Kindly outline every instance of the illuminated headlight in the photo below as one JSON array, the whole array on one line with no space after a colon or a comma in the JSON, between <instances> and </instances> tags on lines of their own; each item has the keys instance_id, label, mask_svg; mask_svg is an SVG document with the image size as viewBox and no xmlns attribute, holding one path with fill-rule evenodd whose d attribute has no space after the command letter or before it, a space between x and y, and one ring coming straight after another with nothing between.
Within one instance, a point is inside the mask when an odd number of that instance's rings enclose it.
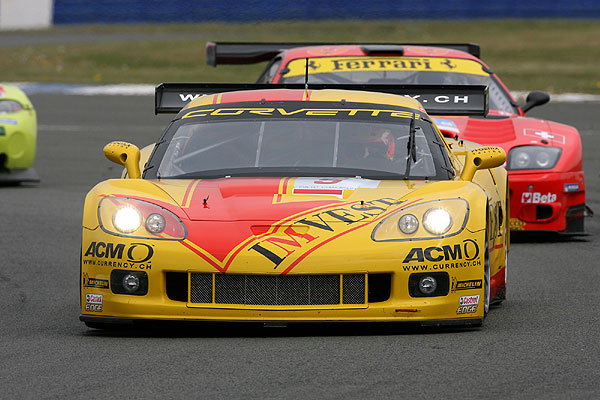
<instances>
[{"instance_id":1,"label":"illuminated headlight","mask_svg":"<svg viewBox=\"0 0 600 400\"><path fill-rule=\"evenodd\" d=\"M437 282L435 278L431 276L427 276L422 278L421 278L419 282L419 289L423 294L428 295L434 293L437 288Z\"/></svg>"},{"instance_id":2,"label":"illuminated headlight","mask_svg":"<svg viewBox=\"0 0 600 400\"><path fill-rule=\"evenodd\" d=\"M419 224L418 219L412 214L406 214L399 218L398 226L401 231L406 234L412 234L418 230Z\"/></svg>"},{"instance_id":3,"label":"illuminated headlight","mask_svg":"<svg viewBox=\"0 0 600 400\"><path fill-rule=\"evenodd\" d=\"M441 235L447 232L452 226L453 221L450 212L443 208L437 207L430 209L426 211L423 217L423 225L428 232L435 235Z\"/></svg>"},{"instance_id":4,"label":"illuminated headlight","mask_svg":"<svg viewBox=\"0 0 600 400\"><path fill-rule=\"evenodd\" d=\"M165 227L166 224L165 219L161 214L155 213L151 213L146 220L146 229L150 232L155 233L159 233L163 231Z\"/></svg>"},{"instance_id":5,"label":"illuminated headlight","mask_svg":"<svg viewBox=\"0 0 600 400\"><path fill-rule=\"evenodd\" d=\"M527 170L552 169L556 164L561 154L562 148L546 146L529 145L527 146L522 146L511 149L508 156L508 170Z\"/></svg>"},{"instance_id":6,"label":"illuminated headlight","mask_svg":"<svg viewBox=\"0 0 600 400\"><path fill-rule=\"evenodd\" d=\"M136 208L129 206L125 206L118 209L115 213L113 217L113 223L116 229L122 233L130 233L136 231L141 225L142 221L142 217L140 213Z\"/></svg>"},{"instance_id":7,"label":"illuminated headlight","mask_svg":"<svg viewBox=\"0 0 600 400\"><path fill-rule=\"evenodd\" d=\"M165 240L184 240L187 236L187 231L181 219L172 212L163 207L145 201L121 197L104 197L100 202L98 209L98 217L101 229L106 232L114 235L148 239Z\"/></svg>"},{"instance_id":8,"label":"illuminated headlight","mask_svg":"<svg viewBox=\"0 0 600 400\"><path fill-rule=\"evenodd\" d=\"M431 239L437 237L448 237L458 234L465 228L469 215L469 203L463 198L449 198L447 199L432 200L408 206L393 213L377 224L372 233L372 239L377 242L425 239Z\"/></svg>"}]
</instances>

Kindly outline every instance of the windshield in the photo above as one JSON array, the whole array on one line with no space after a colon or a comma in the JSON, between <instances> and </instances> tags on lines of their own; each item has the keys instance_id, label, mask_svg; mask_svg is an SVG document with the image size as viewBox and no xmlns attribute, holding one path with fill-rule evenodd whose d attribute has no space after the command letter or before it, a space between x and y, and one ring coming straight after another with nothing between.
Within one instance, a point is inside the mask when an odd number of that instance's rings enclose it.
<instances>
[{"instance_id":1,"label":"windshield","mask_svg":"<svg viewBox=\"0 0 600 400\"><path fill-rule=\"evenodd\" d=\"M519 113L509 96L501 85L485 70L481 64L473 60L424 57L405 57L401 58L381 57L324 57L309 59L309 83L326 83L405 84L458 85L485 85L489 87L490 109L512 113ZM296 59L289 62L281 72L281 78L279 83L305 83L306 59Z\"/></svg>"},{"instance_id":2,"label":"windshield","mask_svg":"<svg viewBox=\"0 0 600 400\"><path fill-rule=\"evenodd\" d=\"M352 109L345 109L335 118L324 109L313 110L314 116L307 118L308 110L303 108L304 118L282 118L275 114L241 118L206 118L206 113L198 118L183 118L172 125L165 135L165 141L150 162L150 166L157 166L156 178L221 178L227 176L357 176L384 179L403 179L407 165L407 151L412 113L389 110L403 116L386 118L395 121L367 121L352 113ZM416 118L414 125L416 160L410 163L410 179L449 179L448 170L440 166L449 164L443 155L443 148L430 122ZM372 116L374 111L361 109L364 116ZM286 116L294 113L286 108ZM243 110L253 110L246 106Z\"/></svg>"}]
</instances>

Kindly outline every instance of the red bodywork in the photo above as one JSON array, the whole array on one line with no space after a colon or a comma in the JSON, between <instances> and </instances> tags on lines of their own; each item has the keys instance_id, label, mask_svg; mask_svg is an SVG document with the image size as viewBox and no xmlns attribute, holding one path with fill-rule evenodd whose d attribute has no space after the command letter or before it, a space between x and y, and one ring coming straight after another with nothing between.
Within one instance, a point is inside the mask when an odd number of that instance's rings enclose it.
<instances>
[{"instance_id":1,"label":"red bodywork","mask_svg":"<svg viewBox=\"0 0 600 400\"><path fill-rule=\"evenodd\" d=\"M510 201L510 229L518 230L553 231L567 233L583 233L583 221L585 210L585 185L582 167L582 152L580 135L574 127L554 122L525 117L525 113L518 106L518 113L508 113L504 111L490 110L490 118L483 119L466 117L435 117L437 125L446 136L469 140L485 145L499 145L509 154L510 150L518 146L529 145L553 146L561 148L561 155L554 168L546 170L531 170L509 171ZM360 45L332 45L323 46L300 47L284 51L278 56L282 61L271 83L278 83L281 78L281 72L290 61L296 59L327 57L348 57L367 56ZM478 61L487 72L489 69L482 61L472 55L462 51L438 47L414 46L403 46L403 56L390 55L390 57L419 56L468 59ZM490 74L514 101L514 99L506 87L494 73ZM438 122L443 120L452 122L454 126L450 130Z\"/></svg>"}]
</instances>

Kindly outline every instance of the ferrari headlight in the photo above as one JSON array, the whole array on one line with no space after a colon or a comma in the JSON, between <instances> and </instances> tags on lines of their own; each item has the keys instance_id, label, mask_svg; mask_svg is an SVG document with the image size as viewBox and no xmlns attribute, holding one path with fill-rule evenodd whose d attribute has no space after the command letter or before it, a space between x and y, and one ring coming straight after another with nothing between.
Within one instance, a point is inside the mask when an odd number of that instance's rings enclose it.
<instances>
[{"instance_id":1,"label":"ferrari headlight","mask_svg":"<svg viewBox=\"0 0 600 400\"><path fill-rule=\"evenodd\" d=\"M423 225L426 230L432 234L437 235L441 235L447 232L451 228L452 224L452 217L449 211L444 208L438 207L428 209L423 216Z\"/></svg>"},{"instance_id":2,"label":"ferrari headlight","mask_svg":"<svg viewBox=\"0 0 600 400\"><path fill-rule=\"evenodd\" d=\"M561 153L561 148L556 147L531 145L516 147L510 150L508 156L508 170L530 170L551 169L556 165Z\"/></svg>"},{"instance_id":3,"label":"ferrari headlight","mask_svg":"<svg viewBox=\"0 0 600 400\"><path fill-rule=\"evenodd\" d=\"M466 225L469 214L469 206L467 201L461 198L451 198L424 202L401 209L382 220L373 230L372 237L373 241L395 241L429 239L453 236L461 232Z\"/></svg>"},{"instance_id":4,"label":"ferrari headlight","mask_svg":"<svg viewBox=\"0 0 600 400\"><path fill-rule=\"evenodd\" d=\"M120 197L105 197L100 202L98 209L98 216L101 228L107 233L135 238L141 238L167 240L184 240L187 236L187 232L182 220L172 212L160 206L144 201Z\"/></svg>"}]
</instances>

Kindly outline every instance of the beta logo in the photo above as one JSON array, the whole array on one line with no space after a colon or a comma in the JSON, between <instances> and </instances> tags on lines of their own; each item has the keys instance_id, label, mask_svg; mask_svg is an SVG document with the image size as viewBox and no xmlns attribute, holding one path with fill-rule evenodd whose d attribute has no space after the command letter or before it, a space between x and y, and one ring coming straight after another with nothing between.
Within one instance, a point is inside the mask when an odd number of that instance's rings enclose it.
<instances>
[{"instance_id":1,"label":"beta logo","mask_svg":"<svg viewBox=\"0 0 600 400\"><path fill-rule=\"evenodd\" d=\"M550 203L555 202L557 198L557 195L549 192L547 194L543 194L538 192L523 192L521 202L524 204L529 204Z\"/></svg>"}]
</instances>

